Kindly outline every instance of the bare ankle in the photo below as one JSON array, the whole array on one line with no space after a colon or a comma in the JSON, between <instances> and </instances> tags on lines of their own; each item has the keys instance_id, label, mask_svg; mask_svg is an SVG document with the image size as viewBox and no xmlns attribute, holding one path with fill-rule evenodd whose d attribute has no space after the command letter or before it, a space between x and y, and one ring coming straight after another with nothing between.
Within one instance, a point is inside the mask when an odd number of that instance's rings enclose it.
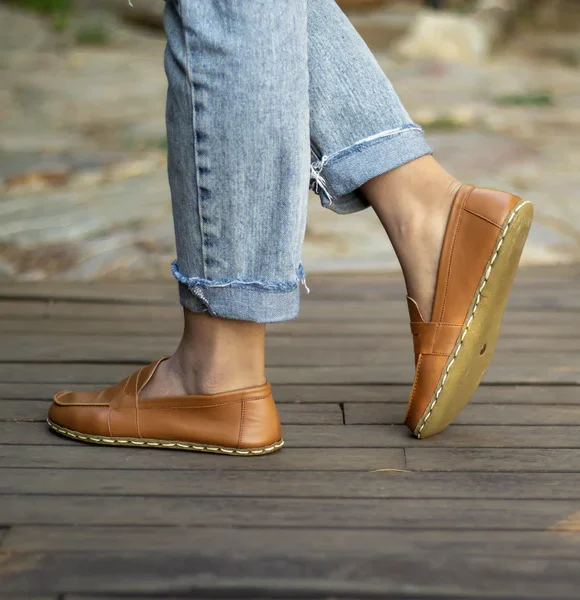
<instances>
[{"instance_id":1,"label":"bare ankle","mask_svg":"<svg viewBox=\"0 0 580 600\"><path fill-rule=\"evenodd\" d=\"M184 310L184 333L180 344L175 354L174 359L183 375L186 387L193 394L210 394L259 385L265 382L265 325L248 322L223 319L203 314L197 314Z\"/></svg>"},{"instance_id":2,"label":"bare ankle","mask_svg":"<svg viewBox=\"0 0 580 600\"><path fill-rule=\"evenodd\" d=\"M140 394L141 399L188 395L204 395L221 393L260 385L266 382L264 362L265 347L265 326L254 323L222 319L203 314L197 314L184 310L184 332L180 343L175 353L161 364L153 377Z\"/></svg>"},{"instance_id":3,"label":"bare ankle","mask_svg":"<svg viewBox=\"0 0 580 600\"><path fill-rule=\"evenodd\" d=\"M449 215L454 197L462 184L451 175L431 156L425 156L390 172L370 180L361 189L382 223L400 262L406 282L408 293L417 303L425 318L430 319L440 253Z\"/></svg>"}]
</instances>

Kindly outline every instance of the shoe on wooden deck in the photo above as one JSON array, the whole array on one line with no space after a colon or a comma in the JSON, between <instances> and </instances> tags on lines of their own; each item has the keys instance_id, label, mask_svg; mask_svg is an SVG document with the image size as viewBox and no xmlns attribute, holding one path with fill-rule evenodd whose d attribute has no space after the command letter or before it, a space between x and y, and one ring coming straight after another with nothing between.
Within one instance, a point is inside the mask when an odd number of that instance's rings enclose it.
<instances>
[{"instance_id":1,"label":"shoe on wooden deck","mask_svg":"<svg viewBox=\"0 0 580 600\"><path fill-rule=\"evenodd\" d=\"M417 438L425 438L438 433L451 423L467 403L478 386L494 352L507 299L533 217L533 204L507 193L464 185L460 189L453 203L443 243L434 298L431 322L425 322L415 301L408 297L408 302L414 345L416 372L405 419L405 423Z\"/></svg>"},{"instance_id":2,"label":"shoe on wooden deck","mask_svg":"<svg viewBox=\"0 0 580 600\"><path fill-rule=\"evenodd\" d=\"M283 447L280 422L269 384L224 393L209 395L169 397L140 400L139 395L162 360L141 369L119 383L102 391L88 392L61 392L56 395L50 408L47 422L51 429L62 435L80 441L105 445L190 450L244 456L253 456L271 453Z\"/></svg>"}]
</instances>

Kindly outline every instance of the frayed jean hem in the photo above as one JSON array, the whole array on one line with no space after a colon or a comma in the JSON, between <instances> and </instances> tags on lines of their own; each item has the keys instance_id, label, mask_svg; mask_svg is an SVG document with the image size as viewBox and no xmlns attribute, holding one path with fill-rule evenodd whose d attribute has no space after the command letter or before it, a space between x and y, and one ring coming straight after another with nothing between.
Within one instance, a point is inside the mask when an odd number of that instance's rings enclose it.
<instances>
[{"instance_id":1,"label":"frayed jean hem","mask_svg":"<svg viewBox=\"0 0 580 600\"><path fill-rule=\"evenodd\" d=\"M425 140L422 128L412 123L396 129L383 132L362 140L329 156L324 156L313 161L311 168L311 188L320 196L322 206L340 214L347 214L363 210L370 206L359 190L360 186L373 178L426 155L432 154L432 150Z\"/></svg>"},{"instance_id":2,"label":"frayed jean hem","mask_svg":"<svg viewBox=\"0 0 580 600\"><path fill-rule=\"evenodd\" d=\"M206 313L223 318L264 323L279 322L294 319L298 315L300 299L299 283L304 281L304 272L301 264L297 270L297 277L295 281L265 282L255 280L235 279L211 280L193 277L187 277L179 272L176 261L172 265L172 273L179 283L180 304L189 311L197 313Z\"/></svg>"}]
</instances>

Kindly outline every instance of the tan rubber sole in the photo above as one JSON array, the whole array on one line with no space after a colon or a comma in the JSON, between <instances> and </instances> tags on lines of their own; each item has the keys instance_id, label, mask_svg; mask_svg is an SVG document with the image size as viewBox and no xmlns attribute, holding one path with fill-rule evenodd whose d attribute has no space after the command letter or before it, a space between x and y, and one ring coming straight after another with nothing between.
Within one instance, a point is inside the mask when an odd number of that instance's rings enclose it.
<instances>
[{"instance_id":1,"label":"tan rubber sole","mask_svg":"<svg viewBox=\"0 0 580 600\"><path fill-rule=\"evenodd\" d=\"M456 344L444 368L435 392L414 431L416 438L424 438L437 434L449 425L466 405L477 388L492 358L498 338L504 311L510 290L533 218L533 205L526 201L520 201L507 216L467 314Z\"/></svg>"},{"instance_id":2,"label":"tan rubber sole","mask_svg":"<svg viewBox=\"0 0 580 600\"><path fill-rule=\"evenodd\" d=\"M47 419L48 426L54 431L64 436L87 443L89 443L112 446L116 445L125 447L130 446L142 448L153 448L177 450L183 450L240 456L255 456L259 455L270 454L282 448L285 441L281 440L269 446L264 447L243 449L226 447L214 445L207 445L175 440L166 440L133 438L107 437L103 436L86 434L65 428L58 425Z\"/></svg>"}]
</instances>

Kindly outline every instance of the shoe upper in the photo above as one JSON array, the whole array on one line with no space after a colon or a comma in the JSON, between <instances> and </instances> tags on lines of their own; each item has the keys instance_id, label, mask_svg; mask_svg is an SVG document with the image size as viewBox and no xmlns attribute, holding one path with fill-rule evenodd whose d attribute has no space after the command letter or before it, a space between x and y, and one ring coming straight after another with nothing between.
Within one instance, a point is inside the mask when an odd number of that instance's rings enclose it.
<instances>
[{"instance_id":1,"label":"shoe upper","mask_svg":"<svg viewBox=\"0 0 580 600\"><path fill-rule=\"evenodd\" d=\"M87 392L64 391L57 393L49 410L49 421L68 429L85 434L119 438L135 438L184 441L235 448L255 448L267 446L281 440L280 421L269 384L224 393L209 395L168 397L139 400L139 394L154 373L161 360L139 370L115 385L101 391Z\"/></svg>"},{"instance_id":2,"label":"shoe upper","mask_svg":"<svg viewBox=\"0 0 580 600\"><path fill-rule=\"evenodd\" d=\"M521 199L508 193L464 185L459 189L452 206L443 242L437 277L431 321L425 322L416 302L408 297L408 303L414 347L416 371L404 424L414 431L435 392L446 364L455 346L484 272L487 266L505 220Z\"/></svg>"}]
</instances>

